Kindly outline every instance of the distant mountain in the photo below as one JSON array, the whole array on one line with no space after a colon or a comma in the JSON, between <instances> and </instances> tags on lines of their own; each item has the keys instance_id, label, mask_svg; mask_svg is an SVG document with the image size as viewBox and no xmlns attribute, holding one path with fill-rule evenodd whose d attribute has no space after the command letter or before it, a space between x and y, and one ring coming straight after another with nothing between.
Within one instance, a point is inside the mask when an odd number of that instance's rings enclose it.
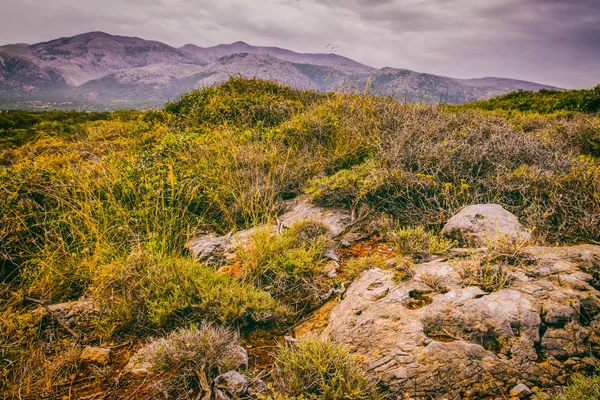
<instances>
[{"instance_id":1,"label":"distant mountain","mask_svg":"<svg viewBox=\"0 0 600 400\"><path fill-rule=\"evenodd\" d=\"M0 108L71 108L94 109L138 108L159 106L185 92L225 81L231 76L253 77L275 81L297 88L325 91L370 89L375 92L415 101L445 101L456 103L488 98L520 89L535 91L553 87L530 82L499 78L457 79L394 68L373 68L336 54L303 54L275 47L259 47L240 42L205 48L190 44L177 48L158 42L132 37L116 36L101 32L92 32L35 44L13 44L0 47Z\"/></svg>"}]
</instances>

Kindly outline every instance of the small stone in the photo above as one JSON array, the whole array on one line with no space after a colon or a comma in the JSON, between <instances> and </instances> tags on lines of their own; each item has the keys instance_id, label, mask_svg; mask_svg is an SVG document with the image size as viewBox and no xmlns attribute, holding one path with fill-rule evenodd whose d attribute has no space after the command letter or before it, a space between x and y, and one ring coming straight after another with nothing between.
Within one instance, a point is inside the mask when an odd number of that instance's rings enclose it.
<instances>
[{"instance_id":1,"label":"small stone","mask_svg":"<svg viewBox=\"0 0 600 400\"><path fill-rule=\"evenodd\" d=\"M513 388L510 392L510 396L517 398L521 398L529 395L532 393L530 389L526 385L522 384L519 384Z\"/></svg>"},{"instance_id":2,"label":"small stone","mask_svg":"<svg viewBox=\"0 0 600 400\"><path fill-rule=\"evenodd\" d=\"M230 397L225 394L220 390L216 389L218 390L215 390L215 400L231 400Z\"/></svg>"},{"instance_id":3,"label":"small stone","mask_svg":"<svg viewBox=\"0 0 600 400\"><path fill-rule=\"evenodd\" d=\"M80 361L87 363L91 363L100 365L104 366L110 363L111 350L106 348L86 346L81 353L79 357Z\"/></svg>"},{"instance_id":4,"label":"small stone","mask_svg":"<svg viewBox=\"0 0 600 400\"><path fill-rule=\"evenodd\" d=\"M247 351L241 346L237 346L239 347L236 350L236 354L234 362L233 369L247 369L249 364L249 360Z\"/></svg>"},{"instance_id":5,"label":"small stone","mask_svg":"<svg viewBox=\"0 0 600 400\"><path fill-rule=\"evenodd\" d=\"M219 376L215 379L216 388L224 390L228 393L233 396L239 396L243 395L248 391L249 379L245 376L236 371L232 370Z\"/></svg>"}]
</instances>

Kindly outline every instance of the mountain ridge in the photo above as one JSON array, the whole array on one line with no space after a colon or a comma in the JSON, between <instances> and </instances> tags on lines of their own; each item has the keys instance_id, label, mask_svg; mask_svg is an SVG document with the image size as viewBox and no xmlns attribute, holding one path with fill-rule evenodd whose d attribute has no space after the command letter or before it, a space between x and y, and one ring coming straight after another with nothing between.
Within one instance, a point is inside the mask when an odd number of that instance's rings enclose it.
<instances>
[{"instance_id":1,"label":"mountain ridge","mask_svg":"<svg viewBox=\"0 0 600 400\"><path fill-rule=\"evenodd\" d=\"M158 106L188 91L220 83L234 76L272 80L295 88L315 90L325 92L342 90L357 91L366 88L384 95L390 95L414 101L444 101L459 103L483 99L517 90L559 89L552 86L514 79L491 77L468 79L460 79L389 67L378 69L334 53L301 53L273 46L254 46L242 41L202 48L191 43L177 48L158 41L94 31L32 44L11 44L0 46L0 108L38 107L53 108L60 103L62 107L88 109L141 108Z\"/></svg>"}]
</instances>

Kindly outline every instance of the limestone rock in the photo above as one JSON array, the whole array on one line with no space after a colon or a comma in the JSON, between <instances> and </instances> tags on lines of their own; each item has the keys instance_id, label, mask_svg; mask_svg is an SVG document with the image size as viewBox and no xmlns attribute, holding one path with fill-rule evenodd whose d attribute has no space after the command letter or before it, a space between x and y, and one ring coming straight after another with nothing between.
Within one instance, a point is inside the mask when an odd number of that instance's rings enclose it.
<instances>
[{"instance_id":1,"label":"limestone rock","mask_svg":"<svg viewBox=\"0 0 600 400\"><path fill-rule=\"evenodd\" d=\"M591 368L598 362L589 363L589 349L599 349L591 327L600 324L600 292L588 282L589 277L578 272L600 268L600 247L587 245L561 248L528 248L537 263L513 269L514 281L509 287L493 293L487 293L474 286L464 287L454 265L442 259L416 265L414 278L399 285L393 282L393 272L377 269L366 271L350 286L344 299L331 313L328 324L321 336L348 347L355 358L363 363L368 375L379 380L392 396L408 395L418 398L458 398L468 390L474 398L509 396L498 391L498 387L511 388L520 383L530 386L549 387L563 384L570 373ZM425 275L438 275L450 291L444 294L433 291L420 278ZM577 280L577 285L566 288L553 278L567 272ZM586 304L585 320L581 318L582 304Z\"/></svg>"},{"instance_id":2,"label":"limestone rock","mask_svg":"<svg viewBox=\"0 0 600 400\"><path fill-rule=\"evenodd\" d=\"M122 372L122 375L128 377L135 379L141 378L146 376L150 374L154 371L154 366L152 362L148 359L146 349L143 347L134 354L129 360Z\"/></svg>"},{"instance_id":3,"label":"limestone rock","mask_svg":"<svg viewBox=\"0 0 600 400\"><path fill-rule=\"evenodd\" d=\"M442 232L445 236L456 240L463 245L469 245L475 247L480 246L484 246L490 242L494 242L502 238L507 238L513 241L518 241L527 240L530 234L525 231L514 215L497 204L478 204L465 207L455 215L449 219Z\"/></svg>"},{"instance_id":4,"label":"limestone rock","mask_svg":"<svg viewBox=\"0 0 600 400\"><path fill-rule=\"evenodd\" d=\"M86 346L81 353L79 357L80 361L87 363L97 364L103 366L110 364L111 354L111 350L107 348L103 348L97 347Z\"/></svg>"},{"instance_id":5,"label":"limestone rock","mask_svg":"<svg viewBox=\"0 0 600 400\"><path fill-rule=\"evenodd\" d=\"M521 398L529 395L532 394L531 390L526 385L522 384L517 384L510 392L510 396L517 398Z\"/></svg>"},{"instance_id":6,"label":"limestone rock","mask_svg":"<svg viewBox=\"0 0 600 400\"><path fill-rule=\"evenodd\" d=\"M244 395L248 391L249 379L244 375L234 370L233 370L220 375L215 379L215 384L218 389L224 391L229 394L233 396L239 396Z\"/></svg>"},{"instance_id":7,"label":"limestone rock","mask_svg":"<svg viewBox=\"0 0 600 400\"><path fill-rule=\"evenodd\" d=\"M307 196L301 196L296 199L287 202L284 207L285 211L279 218L280 226L272 225L265 225L225 235L207 234L190 240L186 246L197 260L211 264L222 265L226 263L233 264L236 260L236 249L249 245L250 237L260 230L268 230L274 233L280 233L281 229L288 228L301 221L312 220L320 222L329 228L331 236L336 236L344 232L351 222L351 216L346 210L338 209L328 209L311 203ZM339 262L337 255L332 251L327 251L325 257Z\"/></svg>"},{"instance_id":8,"label":"limestone rock","mask_svg":"<svg viewBox=\"0 0 600 400\"><path fill-rule=\"evenodd\" d=\"M215 400L230 400L230 397L228 396L220 390L216 389L218 390L215 390Z\"/></svg>"},{"instance_id":9,"label":"limestone rock","mask_svg":"<svg viewBox=\"0 0 600 400\"><path fill-rule=\"evenodd\" d=\"M49 305L48 308L52 314L61 319L69 326L76 326L80 328L83 328L91 325L93 318L101 314L101 308L100 303L91 299L83 299L83 300L60 303ZM33 313L41 315L47 315L47 310L40 306L40 307L33 311Z\"/></svg>"},{"instance_id":10,"label":"limestone rock","mask_svg":"<svg viewBox=\"0 0 600 400\"><path fill-rule=\"evenodd\" d=\"M301 196L287 203L287 211L278 218L284 227L290 227L298 222L306 220L312 220L320 222L329 228L333 236L337 236L344 232L351 222L351 215L347 210L339 209L330 209L319 206L312 203L308 196Z\"/></svg>"},{"instance_id":11,"label":"limestone rock","mask_svg":"<svg viewBox=\"0 0 600 400\"><path fill-rule=\"evenodd\" d=\"M236 350L236 355L235 360L232 361L233 365L230 366L234 369L247 369L249 364L249 358L246 349L241 346L238 346Z\"/></svg>"}]
</instances>

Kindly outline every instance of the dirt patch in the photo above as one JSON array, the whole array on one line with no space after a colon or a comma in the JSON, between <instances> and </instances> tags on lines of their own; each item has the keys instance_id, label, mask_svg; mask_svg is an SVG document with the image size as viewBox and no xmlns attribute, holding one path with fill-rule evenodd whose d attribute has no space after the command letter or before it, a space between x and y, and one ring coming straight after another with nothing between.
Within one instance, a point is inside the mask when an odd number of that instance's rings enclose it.
<instances>
[{"instance_id":1,"label":"dirt patch","mask_svg":"<svg viewBox=\"0 0 600 400\"><path fill-rule=\"evenodd\" d=\"M377 237L372 237L372 238L358 242L348 248L342 248L338 250L342 265L349 259L366 257L378 255L386 259L394 258L394 252L390 245L381 241L381 238Z\"/></svg>"},{"instance_id":2,"label":"dirt patch","mask_svg":"<svg viewBox=\"0 0 600 400\"><path fill-rule=\"evenodd\" d=\"M335 298L326 303L307 318L294 327L293 331L296 339L303 339L310 335L318 335L327 327L331 311L339 304L340 300Z\"/></svg>"},{"instance_id":3,"label":"dirt patch","mask_svg":"<svg viewBox=\"0 0 600 400\"><path fill-rule=\"evenodd\" d=\"M255 371L266 371L272 367L274 360L274 354L277 348L278 344L285 342L285 332L275 329L259 328L251 331L247 334L243 336L242 346L247 350L249 358L249 369Z\"/></svg>"}]
</instances>

